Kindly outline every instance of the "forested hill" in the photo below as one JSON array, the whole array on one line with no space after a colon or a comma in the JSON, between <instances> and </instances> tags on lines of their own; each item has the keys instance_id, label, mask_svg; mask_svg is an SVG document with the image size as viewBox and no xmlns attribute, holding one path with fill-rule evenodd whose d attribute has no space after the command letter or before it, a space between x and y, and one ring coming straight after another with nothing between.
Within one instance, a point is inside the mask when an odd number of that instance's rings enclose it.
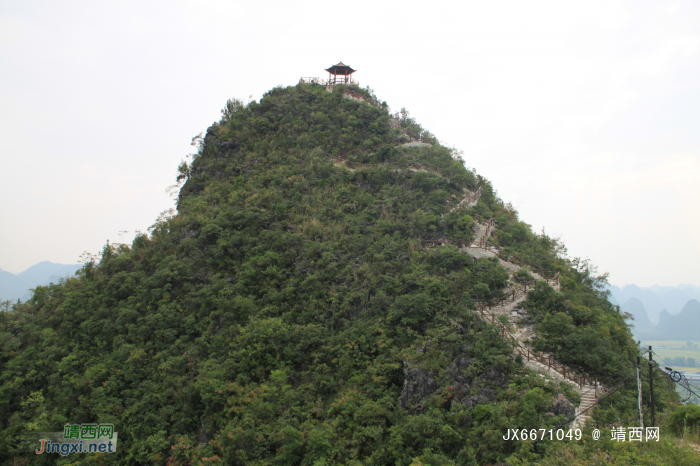
<instances>
[{"instance_id":1,"label":"forested hill","mask_svg":"<svg viewBox=\"0 0 700 466\"><path fill-rule=\"evenodd\" d=\"M19 447L22 432L60 432L66 423L114 423L120 439L117 454L99 455L104 464L231 464L235 465L410 464L413 460L433 465L498 463L522 448L523 443L502 441L508 428L554 427L571 413L554 402L561 393L575 403L578 395L525 369L496 327L481 320L475 311L477 303L502 295L513 279L495 258L474 259L457 248L474 238L475 223L495 217L497 236L489 240L543 269L561 273L561 293L541 283L526 303L540 335L537 348L553 353L558 360L611 386L630 377L637 350L621 315L606 299L603 277L597 277L585 261L565 259L563 245L521 222L513 208L501 201L488 181L465 168L461 157L442 145L404 112L393 120L386 106L367 90L339 85L331 92L314 83L270 90L259 102L228 101L221 120L208 129L191 164L180 165L178 212L160 217L148 235L137 236L131 245L107 244L100 257L60 284L37 288L31 300L1 316L0 457L3 463L55 464L57 455L35 455ZM600 422L614 422L634 412L634 397L621 397L598 412ZM474 208L460 201L481 187L481 197ZM65 461L91 463L95 455L71 455ZM447 245L426 249L428 240L443 240ZM467 164L479 165L477 156L466 155ZM655 388L663 406L664 387Z\"/></svg>"}]
</instances>

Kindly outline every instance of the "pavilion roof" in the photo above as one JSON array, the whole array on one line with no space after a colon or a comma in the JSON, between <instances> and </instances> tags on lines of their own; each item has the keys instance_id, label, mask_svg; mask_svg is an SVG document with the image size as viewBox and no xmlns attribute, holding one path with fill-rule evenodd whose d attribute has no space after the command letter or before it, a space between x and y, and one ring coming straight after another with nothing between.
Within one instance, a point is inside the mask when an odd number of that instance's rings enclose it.
<instances>
[{"instance_id":1,"label":"pavilion roof","mask_svg":"<svg viewBox=\"0 0 700 466\"><path fill-rule=\"evenodd\" d=\"M351 68L351 67L344 64L343 65L342 61L337 64L332 66L325 71L335 75L349 75L357 71Z\"/></svg>"}]
</instances>

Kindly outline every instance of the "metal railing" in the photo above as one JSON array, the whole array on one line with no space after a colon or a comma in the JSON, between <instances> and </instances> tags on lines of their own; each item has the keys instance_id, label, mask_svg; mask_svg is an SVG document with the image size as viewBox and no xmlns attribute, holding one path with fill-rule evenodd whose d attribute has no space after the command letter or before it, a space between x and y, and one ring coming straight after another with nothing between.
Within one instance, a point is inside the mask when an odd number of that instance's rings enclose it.
<instances>
[{"instance_id":1,"label":"metal railing","mask_svg":"<svg viewBox=\"0 0 700 466\"><path fill-rule=\"evenodd\" d=\"M342 84L356 84L356 83L352 77L352 76L336 76L328 79L327 84L328 85L333 86L331 85Z\"/></svg>"},{"instance_id":2,"label":"metal railing","mask_svg":"<svg viewBox=\"0 0 700 466\"><path fill-rule=\"evenodd\" d=\"M597 377L592 377L587 374L578 373L567 366L557 361L551 354L544 355L535 351L521 343L516 336L510 333L507 325L499 320L494 311L510 303L515 303L518 299L527 295L528 290L533 288L539 280L533 280L519 286L503 296L481 303L477 303L477 310L482 320L499 326L501 335L511 342L515 350L528 361L535 361L547 367L547 371L554 371L560 374L564 379L577 385L581 388L592 385L592 390L597 402L599 389L604 391L604 387L597 381ZM493 253L502 260L523 266L532 266L532 271L543 277L543 281L554 287L560 284L560 272L543 270L531 261L521 258L513 254L504 254L502 248L488 245L488 236L495 227L495 219L491 218L486 221L484 235L474 244L464 245L464 249L477 248L487 250ZM481 193L481 188L473 195L477 200ZM459 324L451 320L451 325L462 328Z\"/></svg>"},{"instance_id":3,"label":"metal railing","mask_svg":"<svg viewBox=\"0 0 700 466\"><path fill-rule=\"evenodd\" d=\"M479 304L478 311L482 319L495 325L499 325L501 335L509 339L513 345L515 350L523 356L528 362L532 360L547 366L547 370L553 370L561 375L564 379L574 383L582 387L585 385L594 385L596 398L599 385L596 378L592 378L587 374L580 374L574 371L565 365L558 362L550 355L543 355L523 345L515 336L510 333L505 324L498 320L497 316L490 312L493 308L501 305L504 301L500 298L498 304L488 303ZM517 296L514 291L512 300L515 301L515 296ZM526 285L531 285L534 281Z\"/></svg>"},{"instance_id":4,"label":"metal railing","mask_svg":"<svg viewBox=\"0 0 700 466\"><path fill-rule=\"evenodd\" d=\"M475 193L468 194L463 202L467 202L465 203L470 204L474 202L478 202L480 198L482 190L482 186L479 186L479 187Z\"/></svg>"},{"instance_id":5,"label":"metal railing","mask_svg":"<svg viewBox=\"0 0 700 466\"><path fill-rule=\"evenodd\" d=\"M332 86L340 84L344 84L348 85L355 84L359 83L350 76L346 78L342 77L331 78L327 80L317 77L301 77L299 81L301 83L307 83L318 84L326 86Z\"/></svg>"},{"instance_id":6,"label":"metal railing","mask_svg":"<svg viewBox=\"0 0 700 466\"><path fill-rule=\"evenodd\" d=\"M449 210L452 212L459 208L466 203L467 205L476 204L480 198L482 190L482 188L480 185L476 192L472 192L468 191L464 198L456 205Z\"/></svg>"},{"instance_id":7,"label":"metal railing","mask_svg":"<svg viewBox=\"0 0 700 466\"><path fill-rule=\"evenodd\" d=\"M317 84L326 85L326 81L320 78L316 77L301 77L299 81L301 83L310 83Z\"/></svg>"}]
</instances>

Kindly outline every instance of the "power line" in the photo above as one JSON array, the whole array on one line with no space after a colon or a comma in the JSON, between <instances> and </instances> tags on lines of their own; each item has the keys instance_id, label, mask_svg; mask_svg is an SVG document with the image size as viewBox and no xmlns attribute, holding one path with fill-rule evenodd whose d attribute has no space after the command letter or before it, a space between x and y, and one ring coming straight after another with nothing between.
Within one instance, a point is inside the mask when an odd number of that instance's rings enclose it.
<instances>
[{"instance_id":1,"label":"power line","mask_svg":"<svg viewBox=\"0 0 700 466\"><path fill-rule=\"evenodd\" d=\"M688 396L683 400L684 403L690 400L692 394L700 400L700 388L688 381L684 374L669 367L664 367L664 369L668 371L668 375L671 381L672 381L681 387L688 392Z\"/></svg>"}]
</instances>

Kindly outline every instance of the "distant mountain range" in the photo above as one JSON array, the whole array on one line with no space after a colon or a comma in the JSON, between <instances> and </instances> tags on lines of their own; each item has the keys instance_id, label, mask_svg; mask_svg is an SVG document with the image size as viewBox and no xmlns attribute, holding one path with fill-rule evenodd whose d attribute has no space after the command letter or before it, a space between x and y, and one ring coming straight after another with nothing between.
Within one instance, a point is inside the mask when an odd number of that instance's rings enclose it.
<instances>
[{"instance_id":1,"label":"distant mountain range","mask_svg":"<svg viewBox=\"0 0 700 466\"><path fill-rule=\"evenodd\" d=\"M614 286L607 287L611 293L610 301L615 304L632 309L634 310L625 310L635 315L635 311L641 303L646 312L648 320L653 324L659 323L661 311L665 310L671 315L679 313L691 299L700 301L700 287L691 285L680 285L676 287L655 286L643 288L633 284L622 287ZM630 299L634 299L631 303L627 304ZM637 321L638 326L643 321Z\"/></svg>"},{"instance_id":2,"label":"distant mountain range","mask_svg":"<svg viewBox=\"0 0 700 466\"><path fill-rule=\"evenodd\" d=\"M631 298L621 305L621 311L632 314L634 317L634 323L635 329L649 329L653 326L649 318L642 302L636 298Z\"/></svg>"},{"instance_id":3,"label":"distant mountain range","mask_svg":"<svg viewBox=\"0 0 700 466\"><path fill-rule=\"evenodd\" d=\"M635 328L633 328L633 333L637 339L648 340L669 340L696 341L700 340L700 301L693 299L687 302L680 313L673 315L664 310L660 314L661 319L659 323L653 326L643 326L644 316L638 320L635 313ZM621 306L622 311L629 312L637 306L636 302L629 303L635 298L631 298L630 300ZM640 311L644 311L643 305Z\"/></svg>"},{"instance_id":4,"label":"distant mountain range","mask_svg":"<svg viewBox=\"0 0 700 466\"><path fill-rule=\"evenodd\" d=\"M46 285L52 282L57 283L63 278L73 276L82 266L78 264L57 264L46 261L44 261L30 267L24 271L16 275L0 269L0 300L10 300L15 301L20 298L23 302L31 297L30 289L40 285Z\"/></svg>"}]
</instances>

